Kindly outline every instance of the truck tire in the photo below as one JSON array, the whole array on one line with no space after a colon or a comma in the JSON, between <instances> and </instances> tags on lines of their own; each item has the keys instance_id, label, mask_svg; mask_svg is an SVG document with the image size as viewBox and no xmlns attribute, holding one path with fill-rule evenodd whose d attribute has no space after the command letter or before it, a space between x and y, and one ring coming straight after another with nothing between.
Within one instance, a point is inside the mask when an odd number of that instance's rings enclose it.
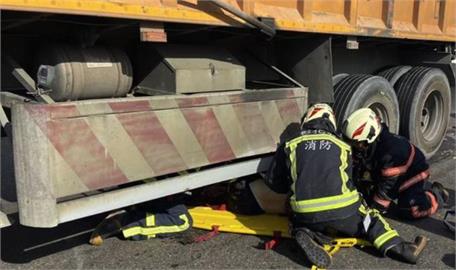
<instances>
[{"instance_id":1,"label":"truck tire","mask_svg":"<svg viewBox=\"0 0 456 270\"><path fill-rule=\"evenodd\" d=\"M448 125L451 106L450 89L448 80L446 76L440 69L424 67L414 67L401 77L397 83L396 88L401 114L401 119L400 134L410 139L411 142L421 149L428 159L433 156L442 144Z\"/></svg>"},{"instance_id":2,"label":"truck tire","mask_svg":"<svg viewBox=\"0 0 456 270\"><path fill-rule=\"evenodd\" d=\"M395 84L399 79L399 78L412 68L411 66L394 66L396 67L391 67L383 70L378 73L377 75L383 77L388 80L393 87L394 89Z\"/></svg>"},{"instance_id":3,"label":"truck tire","mask_svg":"<svg viewBox=\"0 0 456 270\"><path fill-rule=\"evenodd\" d=\"M336 75L335 75L332 77L333 85L334 86L344 78L348 76L350 74L345 73L341 73Z\"/></svg>"},{"instance_id":4,"label":"truck tire","mask_svg":"<svg viewBox=\"0 0 456 270\"><path fill-rule=\"evenodd\" d=\"M388 126L391 132L397 133L399 129L399 109L397 97L390 83L384 77L361 74L353 74L342 79L334 88L334 92L335 102L334 109L336 116L338 126L341 127L343 122L346 120L351 113L360 108L368 107L375 111L379 116Z\"/></svg>"}]
</instances>

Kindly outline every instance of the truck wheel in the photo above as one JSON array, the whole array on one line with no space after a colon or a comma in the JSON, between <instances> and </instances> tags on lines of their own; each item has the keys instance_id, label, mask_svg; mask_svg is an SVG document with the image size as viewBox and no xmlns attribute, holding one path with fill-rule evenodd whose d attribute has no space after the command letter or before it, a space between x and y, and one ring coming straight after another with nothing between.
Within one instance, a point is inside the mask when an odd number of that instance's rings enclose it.
<instances>
[{"instance_id":1,"label":"truck wheel","mask_svg":"<svg viewBox=\"0 0 456 270\"><path fill-rule=\"evenodd\" d=\"M348 76L350 74L345 73L342 73L335 75L332 77L333 85L334 86L340 81L344 78Z\"/></svg>"},{"instance_id":2,"label":"truck wheel","mask_svg":"<svg viewBox=\"0 0 456 270\"><path fill-rule=\"evenodd\" d=\"M399 128L399 108L396 95L391 85L386 79L379 76L366 75L362 74L353 74L342 79L334 88L334 93L335 101L334 110L336 114L337 122L338 126L341 127L343 122L351 113L360 108L368 107L375 111L380 118L385 122L393 133L397 133Z\"/></svg>"},{"instance_id":3,"label":"truck wheel","mask_svg":"<svg viewBox=\"0 0 456 270\"><path fill-rule=\"evenodd\" d=\"M396 85L396 89L401 112L401 120L400 133L421 149L427 158L432 157L439 148L443 141L447 129L451 107L449 82L446 76L440 69L424 67L414 67L401 77Z\"/></svg>"},{"instance_id":4,"label":"truck wheel","mask_svg":"<svg viewBox=\"0 0 456 270\"><path fill-rule=\"evenodd\" d=\"M399 79L399 78L412 68L411 66L397 66L389 68L388 68L381 71L376 75L383 77L388 80L393 87L394 89L395 84Z\"/></svg>"}]
</instances>

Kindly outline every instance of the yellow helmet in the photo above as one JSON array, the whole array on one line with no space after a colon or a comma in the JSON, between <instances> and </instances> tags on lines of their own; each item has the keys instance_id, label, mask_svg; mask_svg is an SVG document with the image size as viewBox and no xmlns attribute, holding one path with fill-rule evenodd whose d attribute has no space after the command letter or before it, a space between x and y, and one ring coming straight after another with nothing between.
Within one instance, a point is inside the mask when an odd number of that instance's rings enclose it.
<instances>
[{"instance_id":1,"label":"yellow helmet","mask_svg":"<svg viewBox=\"0 0 456 270\"><path fill-rule=\"evenodd\" d=\"M381 125L380 120L375 113L375 112L368 108L363 108L357 110L351 114L343 124L343 132L346 137L354 141L360 142L365 141L370 144L370 143L374 142L379 135L381 131Z\"/></svg>"},{"instance_id":2,"label":"yellow helmet","mask_svg":"<svg viewBox=\"0 0 456 270\"><path fill-rule=\"evenodd\" d=\"M303 124L319 118L326 117L331 122L334 127L334 129L337 129L336 124L335 116L331 107L328 105L324 103L317 103L312 106L308 109L305 117L303 120Z\"/></svg>"}]
</instances>

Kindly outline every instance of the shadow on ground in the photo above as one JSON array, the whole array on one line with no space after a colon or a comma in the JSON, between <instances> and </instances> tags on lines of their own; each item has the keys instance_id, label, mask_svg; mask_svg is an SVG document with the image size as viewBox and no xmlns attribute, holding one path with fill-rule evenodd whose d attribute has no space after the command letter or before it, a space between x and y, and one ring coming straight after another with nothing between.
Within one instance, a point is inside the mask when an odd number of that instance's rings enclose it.
<instances>
[{"instance_id":1,"label":"shadow on ground","mask_svg":"<svg viewBox=\"0 0 456 270\"><path fill-rule=\"evenodd\" d=\"M395 213L387 213L386 217L400 222L408 225L413 226L422 230L454 240L455 240L455 234L448 229L443 222L443 218L445 213L448 209L450 207L454 206L454 198L455 194L454 190L450 190L450 198L452 203L443 209L439 210L438 213L434 214L433 216L421 219L413 220L404 219L400 217Z\"/></svg>"},{"instance_id":2,"label":"shadow on ground","mask_svg":"<svg viewBox=\"0 0 456 270\"><path fill-rule=\"evenodd\" d=\"M280 238L279 242L276 245L273 249L273 251L289 259L295 263L301 265L305 267L311 268L312 264L306 258L304 253L299 246L293 239L285 238ZM261 236L257 237L261 240L260 244L254 248L261 249L265 249L265 243L273 239L270 237L266 237Z\"/></svg>"},{"instance_id":3,"label":"shadow on ground","mask_svg":"<svg viewBox=\"0 0 456 270\"><path fill-rule=\"evenodd\" d=\"M273 249L273 251L289 259L295 263L301 265L305 267L312 268L312 265L305 256L304 252L302 250L294 239L284 238L279 241L277 245ZM363 252L378 258L382 257L378 250L373 247L363 247L355 246L354 249L357 249L357 252ZM271 237L258 237L262 242L254 248L261 249L265 249L264 244L272 239ZM333 255L333 258L337 257L338 252Z\"/></svg>"},{"instance_id":4,"label":"shadow on ground","mask_svg":"<svg viewBox=\"0 0 456 270\"><path fill-rule=\"evenodd\" d=\"M452 268L455 268L455 260L456 262L455 254L445 254L442 259L442 263L443 262L448 266Z\"/></svg>"},{"instance_id":5,"label":"shadow on ground","mask_svg":"<svg viewBox=\"0 0 456 270\"><path fill-rule=\"evenodd\" d=\"M8 263L27 263L35 259L43 257L84 244L87 244L91 233L95 226L104 218L104 214L91 217L76 221L62 224L55 228L32 228L16 224L5 228L1 229L1 260Z\"/></svg>"}]
</instances>

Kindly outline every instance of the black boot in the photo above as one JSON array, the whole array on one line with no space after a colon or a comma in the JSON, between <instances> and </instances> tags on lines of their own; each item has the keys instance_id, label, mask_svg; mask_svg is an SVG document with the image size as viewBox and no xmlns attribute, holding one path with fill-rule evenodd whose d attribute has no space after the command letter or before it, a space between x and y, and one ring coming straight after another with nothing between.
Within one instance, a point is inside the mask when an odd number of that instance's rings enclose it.
<instances>
[{"instance_id":1,"label":"black boot","mask_svg":"<svg viewBox=\"0 0 456 270\"><path fill-rule=\"evenodd\" d=\"M123 226L127 224L128 217L128 213L123 210L116 212L112 213L105 218L95 229L92 233L89 242L92 245L99 246L103 244L104 239L105 239L121 232Z\"/></svg>"},{"instance_id":2,"label":"black boot","mask_svg":"<svg viewBox=\"0 0 456 270\"><path fill-rule=\"evenodd\" d=\"M406 242L402 242L392 247L386 251L386 256L396 260L401 261L412 264L416 264L419 257L422 251L427 243L427 238L421 236L417 236L414 243Z\"/></svg>"},{"instance_id":3,"label":"black boot","mask_svg":"<svg viewBox=\"0 0 456 270\"><path fill-rule=\"evenodd\" d=\"M442 208L444 204L445 204L448 202L449 198L449 194L448 190L445 189L442 184L438 182L434 182L432 185L431 189L432 193L436 196L439 206L439 208Z\"/></svg>"},{"instance_id":4,"label":"black boot","mask_svg":"<svg viewBox=\"0 0 456 270\"><path fill-rule=\"evenodd\" d=\"M319 268L328 268L331 264L331 256L323 247L313 240L313 233L306 229L298 229L295 234L295 238L297 242L304 252L307 258L311 263Z\"/></svg>"}]
</instances>

